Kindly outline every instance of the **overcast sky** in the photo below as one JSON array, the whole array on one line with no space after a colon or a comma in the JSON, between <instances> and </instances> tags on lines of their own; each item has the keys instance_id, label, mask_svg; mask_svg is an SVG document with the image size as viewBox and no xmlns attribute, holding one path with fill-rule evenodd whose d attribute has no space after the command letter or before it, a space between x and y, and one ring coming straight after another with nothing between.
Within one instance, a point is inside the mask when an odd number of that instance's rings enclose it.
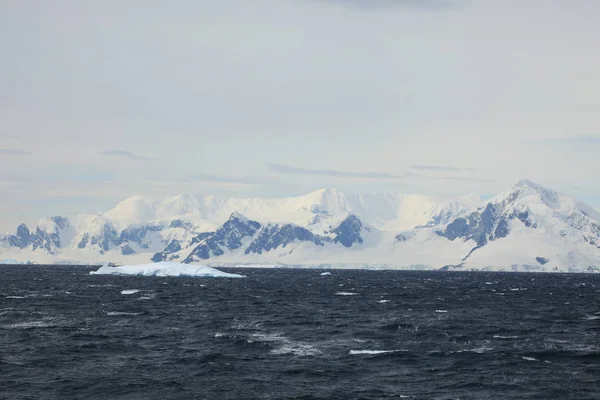
<instances>
[{"instance_id":1,"label":"overcast sky","mask_svg":"<svg viewBox=\"0 0 600 400\"><path fill-rule=\"evenodd\" d=\"M0 231L13 230L17 223L48 215L100 211L133 194L157 197L182 193L263 196L295 195L326 186L355 191L407 192L449 196L476 193L482 195L495 194L524 177L568 193L599 208L600 202L600 0L339 0L5 0L0 3L0 185L1 192Z\"/></svg>"}]
</instances>

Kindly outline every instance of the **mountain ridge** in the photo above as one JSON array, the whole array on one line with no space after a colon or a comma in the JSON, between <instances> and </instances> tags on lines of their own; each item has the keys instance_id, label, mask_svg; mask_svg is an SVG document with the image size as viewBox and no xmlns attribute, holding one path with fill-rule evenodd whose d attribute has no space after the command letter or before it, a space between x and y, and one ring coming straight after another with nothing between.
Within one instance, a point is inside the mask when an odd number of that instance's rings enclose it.
<instances>
[{"instance_id":1,"label":"mountain ridge","mask_svg":"<svg viewBox=\"0 0 600 400\"><path fill-rule=\"evenodd\" d=\"M520 180L511 187L486 201L470 194L452 200L412 194L374 193L348 193L333 189L321 189L301 196L269 199L182 195L155 200L135 195L120 202L112 209L96 214L82 214L42 218L34 229L20 224L14 233L0 238L0 258L12 258L46 262L72 261L125 263L159 261L238 263L325 264L381 264L403 267L417 266L433 269L482 269L556 271L596 271L600 266L600 213L575 199L528 180Z\"/></svg>"}]
</instances>

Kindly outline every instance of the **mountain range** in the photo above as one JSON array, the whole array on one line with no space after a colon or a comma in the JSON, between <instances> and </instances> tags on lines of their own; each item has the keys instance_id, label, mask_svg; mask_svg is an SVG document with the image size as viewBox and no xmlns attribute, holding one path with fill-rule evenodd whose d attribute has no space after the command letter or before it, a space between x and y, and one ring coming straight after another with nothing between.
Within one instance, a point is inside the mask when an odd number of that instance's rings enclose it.
<instances>
[{"instance_id":1,"label":"mountain range","mask_svg":"<svg viewBox=\"0 0 600 400\"><path fill-rule=\"evenodd\" d=\"M348 193L330 189L319 190L303 196L273 199L183 195L157 200L136 196L124 200L111 209L102 213L47 217L40 220L36 227L20 224L13 233L0 237L0 259L14 259L39 263L136 263L174 261L185 263L315 265L422 269L599 272L600 268L600 213L588 206L556 191L523 179L507 190L485 201L473 195L447 200L420 195L379 193Z\"/></svg>"}]
</instances>

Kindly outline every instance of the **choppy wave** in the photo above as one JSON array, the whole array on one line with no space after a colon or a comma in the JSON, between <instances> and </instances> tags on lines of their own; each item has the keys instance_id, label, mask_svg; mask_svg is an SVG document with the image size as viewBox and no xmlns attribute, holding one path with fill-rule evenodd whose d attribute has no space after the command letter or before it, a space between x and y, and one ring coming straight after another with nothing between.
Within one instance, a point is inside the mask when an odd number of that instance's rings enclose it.
<instances>
[{"instance_id":1,"label":"choppy wave","mask_svg":"<svg viewBox=\"0 0 600 400\"><path fill-rule=\"evenodd\" d=\"M247 279L205 281L192 278L149 279L144 277L90 276L86 267L41 268L33 266L3 267L0 288L0 398L83 398L87 399L248 398L273 399L306 398L356 399L360 398L475 399L568 398L597 399L600 385L600 326L597 322L600 311L600 276L590 275L583 286L580 275L558 274L462 273L338 270L326 279L314 270L270 269L244 269Z\"/></svg>"}]
</instances>

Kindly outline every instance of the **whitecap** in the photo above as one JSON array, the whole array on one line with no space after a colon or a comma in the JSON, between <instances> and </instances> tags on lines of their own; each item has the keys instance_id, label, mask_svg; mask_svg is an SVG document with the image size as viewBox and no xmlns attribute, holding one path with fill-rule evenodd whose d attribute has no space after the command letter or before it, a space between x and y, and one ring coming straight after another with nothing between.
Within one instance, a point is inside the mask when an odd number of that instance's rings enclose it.
<instances>
[{"instance_id":1,"label":"whitecap","mask_svg":"<svg viewBox=\"0 0 600 400\"><path fill-rule=\"evenodd\" d=\"M140 292L140 290L136 289L130 289L128 290L122 290L121 293L123 295L129 295L134 294Z\"/></svg>"},{"instance_id":2,"label":"whitecap","mask_svg":"<svg viewBox=\"0 0 600 400\"><path fill-rule=\"evenodd\" d=\"M374 355L399 352L407 351L405 350L350 350L349 353L351 355Z\"/></svg>"},{"instance_id":3,"label":"whitecap","mask_svg":"<svg viewBox=\"0 0 600 400\"><path fill-rule=\"evenodd\" d=\"M379 300L378 303L387 303L391 301L389 300L384 300L386 299L382 300Z\"/></svg>"},{"instance_id":4,"label":"whitecap","mask_svg":"<svg viewBox=\"0 0 600 400\"><path fill-rule=\"evenodd\" d=\"M51 321L49 320L42 320L40 321L32 321L16 323L12 324L4 325L5 328L14 329L20 329L39 328L43 328L54 327L58 325L51 323Z\"/></svg>"},{"instance_id":5,"label":"whitecap","mask_svg":"<svg viewBox=\"0 0 600 400\"><path fill-rule=\"evenodd\" d=\"M140 313L124 312L107 312L106 315L109 316L137 316L141 315Z\"/></svg>"},{"instance_id":6,"label":"whitecap","mask_svg":"<svg viewBox=\"0 0 600 400\"><path fill-rule=\"evenodd\" d=\"M321 276L329 276L332 274L329 272L324 272L319 275Z\"/></svg>"},{"instance_id":7,"label":"whitecap","mask_svg":"<svg viewBox=\"0 0 600 400\"><path fill-rule=\"evenodd\" d=\"M321 353L321 351L315 347L301 342L296 342L278 333L269 333L264 332L260 333L255 333L250 336L253 340L248 340L249 344L255 341L260 342L268 342L281 343L278 348L271 350L270 354L279 355L284 355L289 354L301 356L313 356Z\"/></svg>"},{"instance_id":8,"label":"whitecap","mask_svg":"<svg viewBox=\"0 0 600 400\"><path fill-rule=\"evenodd\" d=\"M358 295L358 293L348 292L336 292L336 295L341 296L349 296Z\"/></svg>"},{"instance_id":9,"label":"whitecap","mask_svg":"<svg viewBox=\"0 0 600 400\"><path fill-rule=\"evenodd\" d=\"M274 349L270 352L271 354L280 355L290 354L302 356L312 356L316 355L321 354L320 350L312 346L304 344L298 343L287 343L282 346L276 349Z\"/></svg>"},{"instance_id":10,"label":"whitecap","mask_svg":"<svg viewBox=\"0 0 600 400\"><path fill-rule=\"evenodd\" d=\"M435 310L436 313L448 313L448 311L446 310Z\"/></svg>"},{"instance_id":11,"label":"whitecap","mask_svg":"<svg viewBox=\"0 0 600 400\"><path fill-rule=\"evenodd\" d=\"M453 352L456 353L461 353L470 352L480 354L493 350L493 348L491 347L482 346L484 347L470 349L464 350L460 350Z\"/></svg>"},{"instance_id":12,"label":"whitecap","mask_svg":"<svg viewBox=\"0 0 600 400\"><path fill-rule=\"evenodd\" d=\"M532 357L521 356L523 357L520 357L524 360L529 361L538 361L538 360Z\"/></svg>"},{"instance_id":13,"label":"whitecap","mask_svg":"<svg viewBox=\"0 0 600 400\"><path fill-rule=\"evenodd\" d=\"M496 339L503 339L507 340L512 339L518 339L518 336L508 336L494 335L493 338Z\"/></svg>"}]
</instances>

